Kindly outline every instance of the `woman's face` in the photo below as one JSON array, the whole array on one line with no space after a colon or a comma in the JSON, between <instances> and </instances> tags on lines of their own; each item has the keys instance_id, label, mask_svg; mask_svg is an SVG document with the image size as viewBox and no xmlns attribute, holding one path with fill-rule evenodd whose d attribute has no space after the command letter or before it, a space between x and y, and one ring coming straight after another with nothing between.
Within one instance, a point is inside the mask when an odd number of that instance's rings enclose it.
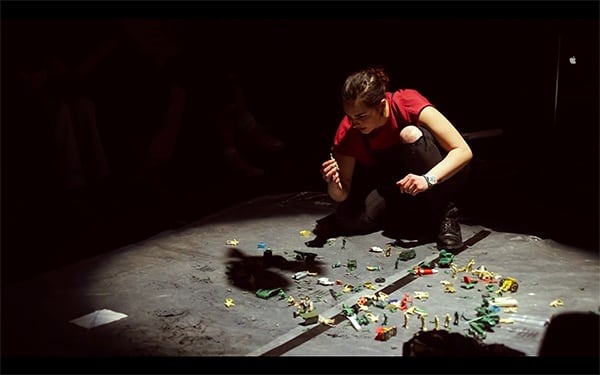
<instances>
[{"instance_id":1,"label":"woman's face","mask_svg":"<svg viewBox=\"0 0 600 375\"><path fill-rule=\"evenodd\" d=\"M355 128L364 134L368 134L373 131L373 130L382 126L386 123L388 116L387 102L384 98L377 105L369 107L365 105L363 101L357 98L354 102L344 102L344 110L353 128Z\"/></svg>"}]
</instances>

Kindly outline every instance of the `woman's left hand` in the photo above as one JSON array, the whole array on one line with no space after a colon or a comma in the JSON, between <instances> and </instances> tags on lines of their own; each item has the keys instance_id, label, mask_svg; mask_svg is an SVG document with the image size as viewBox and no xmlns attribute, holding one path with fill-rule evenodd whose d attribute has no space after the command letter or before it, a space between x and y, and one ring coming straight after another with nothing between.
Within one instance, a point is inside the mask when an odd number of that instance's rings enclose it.
<instances>
[{"instance_id":1,"label":"woman's left hand","mask_svg":"<svg viewBox=\"0 0 600 375\"><path fill-rule=\"evenodd\" d=\"M420 175L408 174L407 176L400 180L395 183L400 188L400 192L409 194L413 196L419 193L426 191L428 188L428 184L424 177Z\"/></svg>"}]
</instances>

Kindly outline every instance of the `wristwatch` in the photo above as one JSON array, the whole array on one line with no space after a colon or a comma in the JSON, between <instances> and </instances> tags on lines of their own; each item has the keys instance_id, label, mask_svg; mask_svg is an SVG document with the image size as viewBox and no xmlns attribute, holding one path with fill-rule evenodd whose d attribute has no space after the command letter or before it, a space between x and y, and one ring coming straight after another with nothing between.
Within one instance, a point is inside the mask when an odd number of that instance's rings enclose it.
<instances>
[{"instance_id":1,"label":"wristwatch","mask_svg":"<svg viewBox=\"0 0 600 375\"><path fill-rule=\"evenodd\" d=\"M425 178L425 179L428 185L428 188L430 188L434 185L437 184L437 180L435 176L426 174L422 176Z\"/></svg>"}]
</instances>

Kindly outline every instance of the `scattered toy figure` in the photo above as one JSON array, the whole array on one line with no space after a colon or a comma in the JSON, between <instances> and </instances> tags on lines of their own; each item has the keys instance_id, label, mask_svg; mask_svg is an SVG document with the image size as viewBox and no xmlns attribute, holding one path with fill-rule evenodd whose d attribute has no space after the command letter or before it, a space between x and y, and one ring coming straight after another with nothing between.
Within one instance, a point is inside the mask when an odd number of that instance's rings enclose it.
<instances>
[{"instance_id":1,"label":"scattered toy figure","mask_svg":"<svg viewBox=\"0 0 600 375\"><path fill-rule=\"evenodd\" d=\"M334 326L335 322L335 319L332 318L330 319L325 318L320 315L319 314L318 322L324 324L331 326Z\"/></svg>"},{"instance_id":2,"label":"scattered toy figure","mask_svg":"<svg viewBox=\"0 0 600 375\"><path fill-rule=\"evenodd\" d=\"M376 246L372 246L370 249L370 252L381 253L384 251L381 247Z\"/></svg>"},{"instance_id":3,"label":"scattered toy figure","mask_svg":"<svg viewBox=\"0 0 600 375\"><path fill-rule=\"evenodd\" d=\"M468 263L463 267L458 269L459 272L472 272L472 269L475 263L475 261L474 259L470 259Z\"/></svg>"},{"instance_id":4,"label":"scattered toy figure","mask_svg":"<svg viewBox=\"0 0 600 375\"><path fill-rule=\"evenodd\" d=\"M314 310L314 305L309 296L305 296L300 305L302 308L303 312L309 312Z\"/></svg>"},{"instance_id":5,"label":"scattered toy figure","mask_svg":"<svg viewBox=\"0 0 600 375\"><path fill-rule=\"evenodd\" d=\"M456 265L453 262L452 264L451 262L450 267L452 271L451 277L454 279L454 277L455 279L458 272L458 269Z\"/></svg>"},{"instance_id":6,"label":"scattered toy figure","mask_svg":"<svg viewBox=\"0 0 600 375\"><path fill-rule=\"evenodd\" d=\"M416 267L408 272L411 273L411 274L419 276L424 275L430 275L438 273L438 270L435 269L423 268Z\"/></svg>"},{"instance_id":7,"label":"scattered toy figure","mask_svg":"<svg viewBox=\"0 0 600 375\"><path fill-rule=\"evenodd\" d=\"M452 278L455 278L457 273L464 272L472 272L472 269L475 263L475 259L470 259L470 261L463 267L459 268L453 263L450 264L450 268L452 269Z\"/></svg>"},{"instance_id":8,"label":"scattered toy figure","mask_svg":"<svg viewBox=\"0 0 600 375\"><path fill-rule=\"evenodd\" d=\"M501 297L497 297L493 299L493 305L500 307L516 307L518 306L518 302L515 298Z\"/></svg>"},{"instance_id":9,"label":"scattered toy figure","mask_svg":"<svg viewBox=\"0 0 600 375\"><path fill-rule=\"evenodd\" d=\"M469 328L468 333L475 338L479 340L482 340L486 338L486 334L482 326L476 322L473 322L469 324Z\"/></svg>"},{"instance_id":10,"label":"scattered toy figure","mask_svg":"<svg viewBox=\"0 0 600 375\"><path fill-rule=\"evenodd\" d=\"M382 300L384 301L388 299L389 297L389 295L384 292L380 291L375 294L375 295L378 300Z\"/></svg>"},{"instance_id":11,"label":"scattered toy figure","mask_svg":"<svg viewBox=\"0 0 600 375\"><path fill-rule=\"evenodd\" d=\"M416 257L416 253L414 249L410 249L399 252L397 259L397 260L406 261L413 259Z\"/></svg>"},{"instance_id":12,"label":"scattered toy figure","mask_svg":"<svg viewBox=\"0 0 600 375\"><path fill-rule=\"evenodd\" d=\"M271 248L267 248L263 253L263 257L267 263L268 265L273 258L273 253Z\"/></svg>"},{"instance_id":13,"label":"scattered toy figure","mask_svg":"<svg viewBox=\"0 0 600 375\"><path fill-rule=\"evenodd\" d=\"M369 325L369 319L364 315L360 315L362 316L357 316L356 319L361 326L365 326Z\"/></svg>"},{"instance_id":14,"label":"scattered toy figure","mask_svg":"<svg viewBox=\"0 0 600 375\"><path fill-rule=\"evenodd\" d=\"M425 316L425 314L420 314L419 319L420 317L421 325L421 330L423 331L427 331Z\"/></svg>"},{"instance_id":15,"label":"scattered toy figure","mask_svg":"<svg viewBox=\"0 0 600 375\"><path fill-rule=\"evenodd\" d=\"M374 314L370 312L366 312L364 316L370 323L373 323L378 322L379 318L379 316Z\"/></svg>"},{"instance_id":16,"label":"scattered toy figure","mask_svg":"<svg viewBox=\"0 0 600 375\"><path fill-rule=\"evenodd\" d=\"M354 271L357 267L357 261L355 260L348 260L347 267L349 271Z\"/></svg>"},{"instance_id":17,"label":"scattered toy figure","mask_svg":"<svg viewBox=\"0 0 600 375\"><path fill-rule=\"evenodd\" d=\"M235 239L230 239L232 240L227 240L226 243L227 246L233 246L237 247L239 244L239 240Z\"/></svg>"},{"instance_id":18,"label":"scattered toy figure","mask_svg":"<svg viewBox=\"0 0 600 375\"><path fill-rule=\"evenodd\" d=\"M301 271L293 274L292 278L296 280L299 280L309 275L308 274L306 271Z\"/></svg>"},{"instance_id":19,"label":"scattered toy figure","mask_svg":"<svg viewBox=\"0 0 600 375\"><path fill-rule=\"evenodd\" d=\"M434 330L438 331L440 327L439 325L440 321L439 323L439 317L436 315L435 314L434 321Z\"/></svg>"},{"instance_id":20,"label":"scattered toy figure","mask_svg":"<svg viewBox=\"0 0 600 375\"><path fill-rule=\"evenodd\" d=\"M427 312L421 309L420 309L416 306L411 306L410 308L406 310L406 313L410 314L427 315Z\"/></svg>"},{"instance_id":21,"label":"scattered toy figure","mask_svg":"<svg viewBox=\"0 0 600 375\"><path fill-rule=\"evenodd\" d=\"M447 285L446 284L444 291L446 293L455 293L456 291L455 287L451 284Z\"/></svg>"},{"instance_id":22,"label":"scattered toy figure","mask_svg":"<svg viewBox=\"0 0 600 375\"><path fill-rule=\"evenodd\" d=\"M445 317L443 326L445 326L443 327L447 329L449 328L451 317L450 319L450 314L446 314Z\"/></svg>"},{"instance_id":23,"label":"scattered toy figure","mask_svg":"<svg viewBox=\"0 0 600 375\"><path fill-rule=\"evenodd\" d=\"M349 306L345 304L342 304L342 314L346 316L352 316L356 314L356 312L352 306Z\"/></svg>"},{"instance_id":24,"label":"scattered toy figure","mask_svg":"<svg viewBox=\"0 0 600 375\"><path fill-rule=\"evenodd\" d=\"M318 254L310 252L306 252L295 250L294 251L296 254L296 260L304 261L308 263L314 262L314 261L318 255Z\"/></svg>"},{"instance_id":25,"label":"scattered toy figure","mask_svg":"<svg viewBox=\"0 0 600 375\"><path fill-rule=\"evenodd\" d=\"M510 291L511 293L515 293L518 289L518 284L517 280L511 277L505 277L501 279L499 283L500 286L496 293L501 293Z\"/></svg>"},{"instance_id":26,"label":"scattered toy figure","mask_svg":"<svg viewBox=\"0 0 600 375\"><path fill-rule=\"evenodd\" d=\"M297 310L293 314L294 318L303 314L305 314L313 311L314 309L314 305L310 298L311 297L305 296L301 301L296 303Z\"/></svg>"},{"instance_id":27,"label":"scattered toy figure","mask_svg":"<svg viewBox=\"0 0 600 375\"><path fill-rule=\"evenodd\" d=\"M475 263L475 261L474 259L470 259L470 260L464 268L464 272L471 272L473 267Z\"/></svg>"},{"instance_id":28,"label":"scattered toy figure","mask_svg":"<svg viewBox=\"0 0 600 375\"><path fill-rule=\"evenodd\" d=\"M346 315L346 318L350 321L352 325L357 331L361 331L362 327L361 326L354 315L350 316Z\"/></svg>"},{"instance_id":29,"label":"scattered toy figure","mask_svg":"<svg viewBox=\"0 0 600 375\"><path fill-rule=\"evenodd\" d=\"M388 303L384 301L376 299L375 302L375 306L381 308L379 309L383 309L387 308Z\"/></svg>"},{"instance_id":30,"label":"scattered toy figure","mask_svg":"<svg viewBox=\"0 0 600 375\"><path fill-rule=\"evenodd\" d=\"M256 291L256 295L260 298L264 299L268 299L276 295L280 295L280 299L284 299L285 297L285 293L282 288L275 288L271 289L259 289Z\"/></svg>"},{"instance_id":31,"label":"scattered toy figure","mask_svg":"<svg viewBox=\"0 0 600 375\"><path fill-rule=\"evenodd\" d=\"M452 262L454 258L454 254L445 250L446 249L442 249L439 253L439 260L438 264L440 268L448 268Z\"/></svg>"},{"instance_id":32,"label":"scattered toy figure","mask_svg":"<svg viewBox=\"0 0 600 375\"><path fill-rule=\"evenodd\" d=\"M365 282L363 285L365 288L373 290L376 290L376 287L370 282Z\"/></svg>"},{"instance_id":33,"label":"scattered toy figure","mask_svg":"<svg viewBox=\"0 0 600 375\"><path fill-rule=\"evenodd\" d=\"M391 326L393 327L378 327L376 331L377 334L375 339L381 341L385 341L389 340L392 336L396 336L397 332L397 330L396 326Z\"/></svg>"},{"instance_id":34,"label":"scattered toy figure","mask_svg":"<svg viewBox=\"0 0 600 375\"><path fill-rule=\"evenodd\" d=\"M443 286L444 284L444 292L447 293L454 293L456 292L456 288L455 290L453 283L449 282L445 280L443 280L440 282Z\"/></svg>"},{"instance_id":35,"label":"scattered toy figure","mask_svg":"<svg viewBox=\"0 0 600 375\"><path fill-rule=\"evenodd\" d=\"M481 265L478 269L472 270L471 273L475 275L480 279L487 282L495 282L496 276L496 274L487 270L484 265Z\"/></svg>"},{"instance_id":36,"label":"scattered toy figure","mask_svg":"<svg viewBox=\"0 0 600 375\"><path fill-rule=\"evenodd\" d=\"M404 322L403 326L404 328L408 328L408 325L409 315L406 311L404 314Z\"/></svg>"},{"instance_id":37,"label":"scattered toy figure","mask_svg":"<svg viewBox=\"0 0 600 375\"><path fill-rule=\"evenodd\" d=\"M408 293L406 293L403 297L400 304L400 309L404 311L405 310L410 306L407 306L413 302Z\"/></svg>"},{"instance_id":38,"label":"scattered toy figure","mask_svg":"<svg viewBox=\"0 0 600 375\"><path fill-rule=\"evenodd\" d=\"M358 305L361 306L366 306L369 302L367 298L365 297L360 297L357 302Z\"/></svg>"},{"instance_id":39,"label":"scattered toy figure","mask_svg":"<svg viewBox=\"0 0 600 375\"><path fill-rule=\"evenodd\" d=\"M428 292L419 291L415 291L414 294L415 295L414 298L417 299L421 300L428 299L429 295Z\"/></svg>"},{"instance_id":40,"label":"scattered toy figure","mask_svg":"<svg viewBox=\"0 0 600 375\"><path fill-rule=\"evenodd\" d=\"M327 277L322 277L317 280L317 283L321 285L328 286L334 285L334 281L329 280Z\"/></svg>"},{"instance_id":41,"label":"scattered toy figure","mask_svg":"<svg viewBox=\"0 0 600 375\"><path fill-rule=\"evenodd\" d=\"M304 320L303 325L309 325L316 324L319 322L319 318L320 316L316 310L313 310L309 311L296 314L294 314L294 317L301 316Z\"/></svg>"},{"instance_id":42,"label":"scattered toy figure","mask_svg":"<svg viewBox=\"0 0 600 375\"><path fill-rule=\"evenodd\" d=\"M226 298L224 303L226 307L230 307L235 306L234 302L232 298Z\"/></svg>"}]
</instances>

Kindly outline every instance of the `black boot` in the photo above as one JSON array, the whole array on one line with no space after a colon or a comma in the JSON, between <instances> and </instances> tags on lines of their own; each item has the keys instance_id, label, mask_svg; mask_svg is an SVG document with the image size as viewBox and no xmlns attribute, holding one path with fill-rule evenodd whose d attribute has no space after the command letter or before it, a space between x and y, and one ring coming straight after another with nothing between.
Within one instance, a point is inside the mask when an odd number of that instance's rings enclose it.
<instances>
[{"instance_id":1,"label":"black boot","mask_svg":"<svg viewBox=\"0 0 600 375\"><path fill-rule=\"evenodd\" d=\"M460 249L463 245L460 225L459 220L458 209L455 207L451 207L443 217L438 237L437 244L438 249L453 250Z\"/></svg>"}]
</instances>

